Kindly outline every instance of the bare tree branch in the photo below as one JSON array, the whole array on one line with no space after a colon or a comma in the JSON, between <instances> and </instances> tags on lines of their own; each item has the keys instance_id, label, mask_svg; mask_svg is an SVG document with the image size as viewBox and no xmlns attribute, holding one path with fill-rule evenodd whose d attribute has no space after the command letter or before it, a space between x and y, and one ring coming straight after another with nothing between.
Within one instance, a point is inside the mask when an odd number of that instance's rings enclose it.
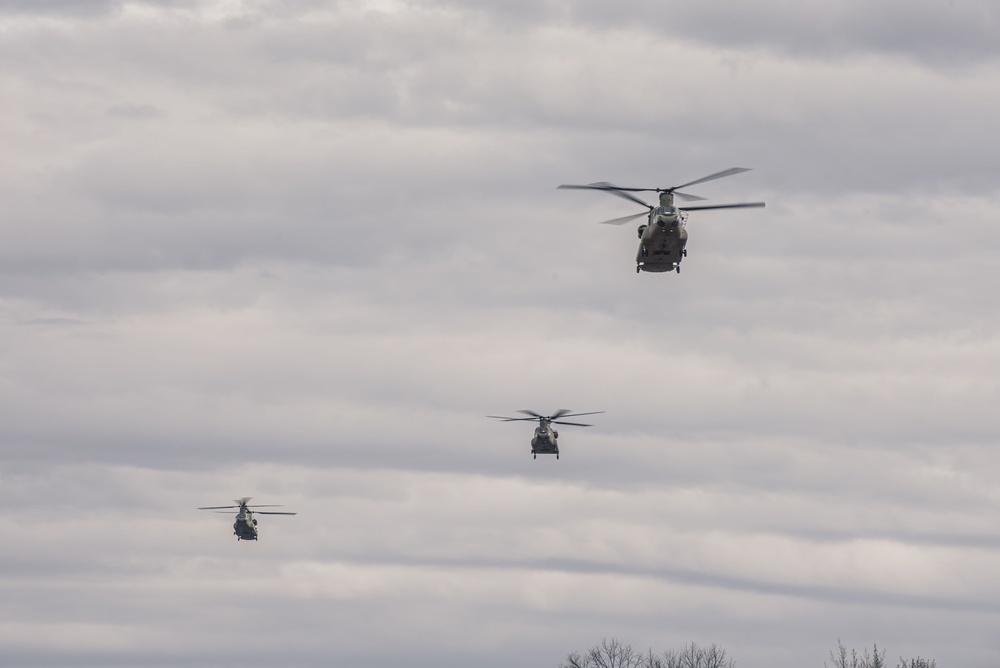
<instances>
[{"instance_id":1,"label":"bare tree branch","mask_svg":"<svg viewBox=\"0 0 1000 668\"><path fill-rule=\"evenodd\" d=\"M693 643L678 650L669 650L660 655L654 654L652 650L642 653L616 639L604 639L600 644L590 649L583 655L571 653L560 668L735 668L734 662L726 657L726 650L715 644L703 648Z\"/></svg>"}]
</instances>

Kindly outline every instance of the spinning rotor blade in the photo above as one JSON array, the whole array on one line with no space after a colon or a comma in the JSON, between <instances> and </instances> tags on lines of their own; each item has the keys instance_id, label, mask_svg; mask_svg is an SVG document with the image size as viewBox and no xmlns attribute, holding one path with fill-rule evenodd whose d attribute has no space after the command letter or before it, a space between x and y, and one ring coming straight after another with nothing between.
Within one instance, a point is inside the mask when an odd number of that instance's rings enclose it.
<instances>
[{"instance_id":1,"label":"spinning rotor blade","mask_svg":"<svg viewBox=\"0 0 1000 668\"><path fill-rule=\"evenodd\" d=\"M284 512L262 511L258 511L260 512L255 511L254 514L265 515L298 515L294 512Z\"/></svg>"},{"instance_id":2,"label":"spinning rotor blade","mask_svg":"<svg viewBox=\"0 0 1000 668\"><path fill-rule=\"evenodd\" d=\"M624 198L641 203L645 206L650 206L627 194L631 192L664 192L673 193L682 199L691 200L701 200L705 199L698 196L678 192L679 189L751 170L747 168L730 168L680 185L667 188L644 188L622 187L605 182L599 182L587 185L561 185L557 188L570 189L592 189L603 190Z\"/></svg>"},{"instance_id":3,"label":"spinning rotor blade","mask_svg":"<svg viewBox=\"0 0 1000 668\"><path fill-rule=\"evenodd\" d=\"M675 192L677 189L721 178L751 170L748 168L731 168L701 178L696 180L667 189L668 192Z\"/></svg>"},{"instance_id":4,"label":"spinning rotor blade","mask_svg":"<svg viewBox=\"0 0 1000 668\"><path fill-rule=\"evenodd\" d=\"M543 416L533 411L527 410L519 410L518 412L527 414L533 417L516 418L501 416L488 416L486 417L497 419L504 421L523 421L546 420L560 424L568 424L576 426L593 426L567 422L557 422L558 419L564 417L571 417L604 413L604 411L577 413L571 413L569 409L559 409L549 416Z\"/></svg>"},{"instance_id":5,"label":"spinning rotor blade","mask_svg":"<svg viewBox=\"0 0 1000 668\"><path fill-rule=\"evenodd\" d=\"M766 204L763 202L752 202L748 203L729 204L717 205L701 205L678 207L681 211L705 210L714 209L747 208L763 208Z\"/></svg>"},{"instance_id":6,"label":"spinning rotor blade","mask_svg":"<svg viewBox=\"0 0 1000 668\"><path fill-rule=\"evenodd\" d=\"M238 505L207 507L200 507L197 509L216 510L247 508L274 507L280 507L281 504L257 504L248 506L247 503L253 497L243 497L242 499L233 501Z\"/></svg>"},{"instance_id":7,"label":"spinning rotor blade","mask_svg":"<svg viewBox=\"0 0 1000 668\"><path fill-rule=\"evenodd\" d=\"M703 201L707 198L677 191L673 188L635 188L612 186L608 188L596 188L634 201L641 202L638 198L633 198L626 193L631 192L668 192L672 193L679 198L686 201ZM588 188L588 186L572 186L575 188ZM642 203L646 206L652 209L653 207L643 202Z\"/></svg>"},{"instance_id":8,"label":"spinning rotor blade","mask_svg":"<svg viewBox=\"0 0 1000 668\"><path fill-rule=\"evenodd\" d=\"M601 221L597 224L621 225L632 221L640 217L649 216L648 212L641 212L639 213L619 218L609 220Z\"/></svg>"},{"instance_id":9,"label":"spinning rotor blade","mask_svg":"<svg viewBox=\"0 0 1000 668\"><path fill-rule=\"evenodd\" d=\"M553 420L550 422L554 424L588 427L592 426L594 425L586 424L569 422Z\"/></svg>"},{"instance_id":10,"label":"spinning rotor blade","mask_svg":"<svg viewBox=\"0 0 1000 668\"><path fill-rule=\"evenodd\" d=\"M612 184L607 182L597 182L589 185L595 189L603 190L608 193L638 204L647 208L648 209L652 209L653 207L639 198L621 190Z\"/></svg>"},{"instance_id":11,"label":"spinning rotor blade","mask_svg":"<svg viewBox=\"0 0 1000 668\"><path fill-rule=\"evenodd\" d=\"M595 182L595 183L584 185L578 185L564 184L557 187L557 189L585 189L600 190L633 202L645 207L651 210L653 207L635 196L628 194L627 190L640 191L649 190L647 189L640 189L620 188L607 182Z\"/></svg>"},{"instance_id":12,"label":"spinning rotor blade","mask_svg":"<svg viewBox=\"0 0 1000 668\"><path fill-rule=\"evenodd\" d=\"M677 191L673 191L674 196L679 198L685 201L702 201L706 200L706 198Z\"/></svg>"}]
</instances>

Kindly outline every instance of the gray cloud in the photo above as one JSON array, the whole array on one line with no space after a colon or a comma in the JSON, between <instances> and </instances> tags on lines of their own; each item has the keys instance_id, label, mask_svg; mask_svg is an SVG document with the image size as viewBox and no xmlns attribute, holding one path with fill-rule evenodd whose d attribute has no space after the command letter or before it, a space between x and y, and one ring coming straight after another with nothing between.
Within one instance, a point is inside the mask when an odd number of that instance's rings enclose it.
<instances>
[{"instance_id":1,"label":"gray cloud","mask_svg":"<svg viewBox=\"0 0 1000 668\"><path fill-rule=\"evenodd\" d=\"M104 16L121 7L121 0L0 0L0 13L19 15L61 16L74 17L97 17Z\"/></svg>"},{"instance_id":2,"label":"gray cloud","mask_svg":"<svg viewBox=\"0 0 1000 668\"><path fill-rule=\"evenodd\" d=\"M752 5L710 5L694 2L635 2L626 7L610 6L597 2L553 2L496 3L479 9L493 19L507 20L519 25L549 22L613 29L643 30L666 37L684 39L725 48L771 48L793 57L804 57L822 60L871 52L892 54L939 66L952 67L998 57L998 18L995 6L983 1L952 1L890 2L877 5L852 1L840 2L835 5L820 3L763 2ZM440 3L440 6L462 7L454 3Z\"/></svg>"}]
</instances>

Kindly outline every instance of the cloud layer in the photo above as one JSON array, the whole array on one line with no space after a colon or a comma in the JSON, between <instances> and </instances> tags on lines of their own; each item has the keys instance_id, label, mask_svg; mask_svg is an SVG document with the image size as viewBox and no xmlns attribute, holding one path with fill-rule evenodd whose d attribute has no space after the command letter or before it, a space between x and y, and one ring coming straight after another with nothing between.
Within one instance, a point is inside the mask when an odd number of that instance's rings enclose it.
<instances>
[{"instance_id":1,"label":"cloud layer","mask_svg":"<svg viewBox=\"0 0 1000 668\"><path fill-rule=\"evenodd\" d=\"M985 2L755 4L623 3L276 2L0 2L0 198L0 502L8 551L0 553L0 644L12 666L217 665L468 666L549 665L608 636L653 649L719 641L742 666L819 665L838 640L973 668L996 665L998 506L995 408L1000 347L992 274L1000 255L995 120L1000 112L997 11ZM692 213L683 274L635 275L635 230L592 224L638 210L617 198L554 190L558 184L604 180L643 187L672 186L733 165L756 171L692 188L713 202L766 199L766 210ZM606 411L590 429L563 428L560 460L530 458L528 425L490 423L484 415L563 408ZM236 544L227 517L192 510L247 495L300 512L296 517L262 517L259 544Z\"/></svg>"}]
</instances>

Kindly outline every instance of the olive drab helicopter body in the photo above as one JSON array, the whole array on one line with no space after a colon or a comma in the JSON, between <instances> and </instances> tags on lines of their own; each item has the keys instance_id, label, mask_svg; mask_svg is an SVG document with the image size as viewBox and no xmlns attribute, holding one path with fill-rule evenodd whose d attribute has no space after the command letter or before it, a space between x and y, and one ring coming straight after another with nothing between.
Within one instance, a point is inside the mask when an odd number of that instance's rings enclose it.
<instances>
[{"instance_id":1,"label":"olive drab helicopter body","mask_svg":"<svg viewBox=\"0 0 1000 668\"><path fill-rule=\"evenodd\" d=\"M558 460L560 453L558 446L558 432L551 426L555 424L588 427L593 425L562 421L558 418L598 414L605 411L578 413L571 413L569 409L561 409L549 416L543 416L530 410L520 410L518 411L532 417L514 418L502 416L486 416L508 422L513 421L532 421L537 420L540 424L535 428L531 443L531 451L533 458L537 459L537 454L554 454Z\"/></svg>"},{"instance_id":2,"label":"olive drab helicopter body","mask_svg":"<svg viewBox=\"0 0 1000 668\"><path fill-rule=\"evenodd\" d=\"M688 237L686 226L689 211L715 209L765 207L763 202L715 205L674 206L674 197L684 200L703 200L704 198L677 191L678 189L747 171L747 168L731 168L681 185L668 188L633 188L616 186L607 182L600 182L584 185L560 184L559 189L577 189L600 190L646 207L649 211L601 222L605 224L620 225L645 216L648 221L637 228L640 242L636 257L636 271L657 272L680 271L681 260L688 255L686 247ZM634 196L630 192L657 192L659 196L659 206L655 207Z\"/></svg>"},{"instance_id":3,"label":"olive drab helicopter body","mask_svg":"<svg viewBox=\"0 0 1000 668\"><path fill-rule=\"evenodd\" d=\"M253 514L270 515L297 515L293 512L275 512L250 510L254 508L267 507L281 507L277 505L258 505L250 506L246 503L253 497L244 497L233 502L239 505L216 507L202 507L197 509L214 511L228 514L230 509L238 509L233 527L237 540L251 540L256 541L258 537L257 520L253 518Z\"/></svg>"}]
</instances>

